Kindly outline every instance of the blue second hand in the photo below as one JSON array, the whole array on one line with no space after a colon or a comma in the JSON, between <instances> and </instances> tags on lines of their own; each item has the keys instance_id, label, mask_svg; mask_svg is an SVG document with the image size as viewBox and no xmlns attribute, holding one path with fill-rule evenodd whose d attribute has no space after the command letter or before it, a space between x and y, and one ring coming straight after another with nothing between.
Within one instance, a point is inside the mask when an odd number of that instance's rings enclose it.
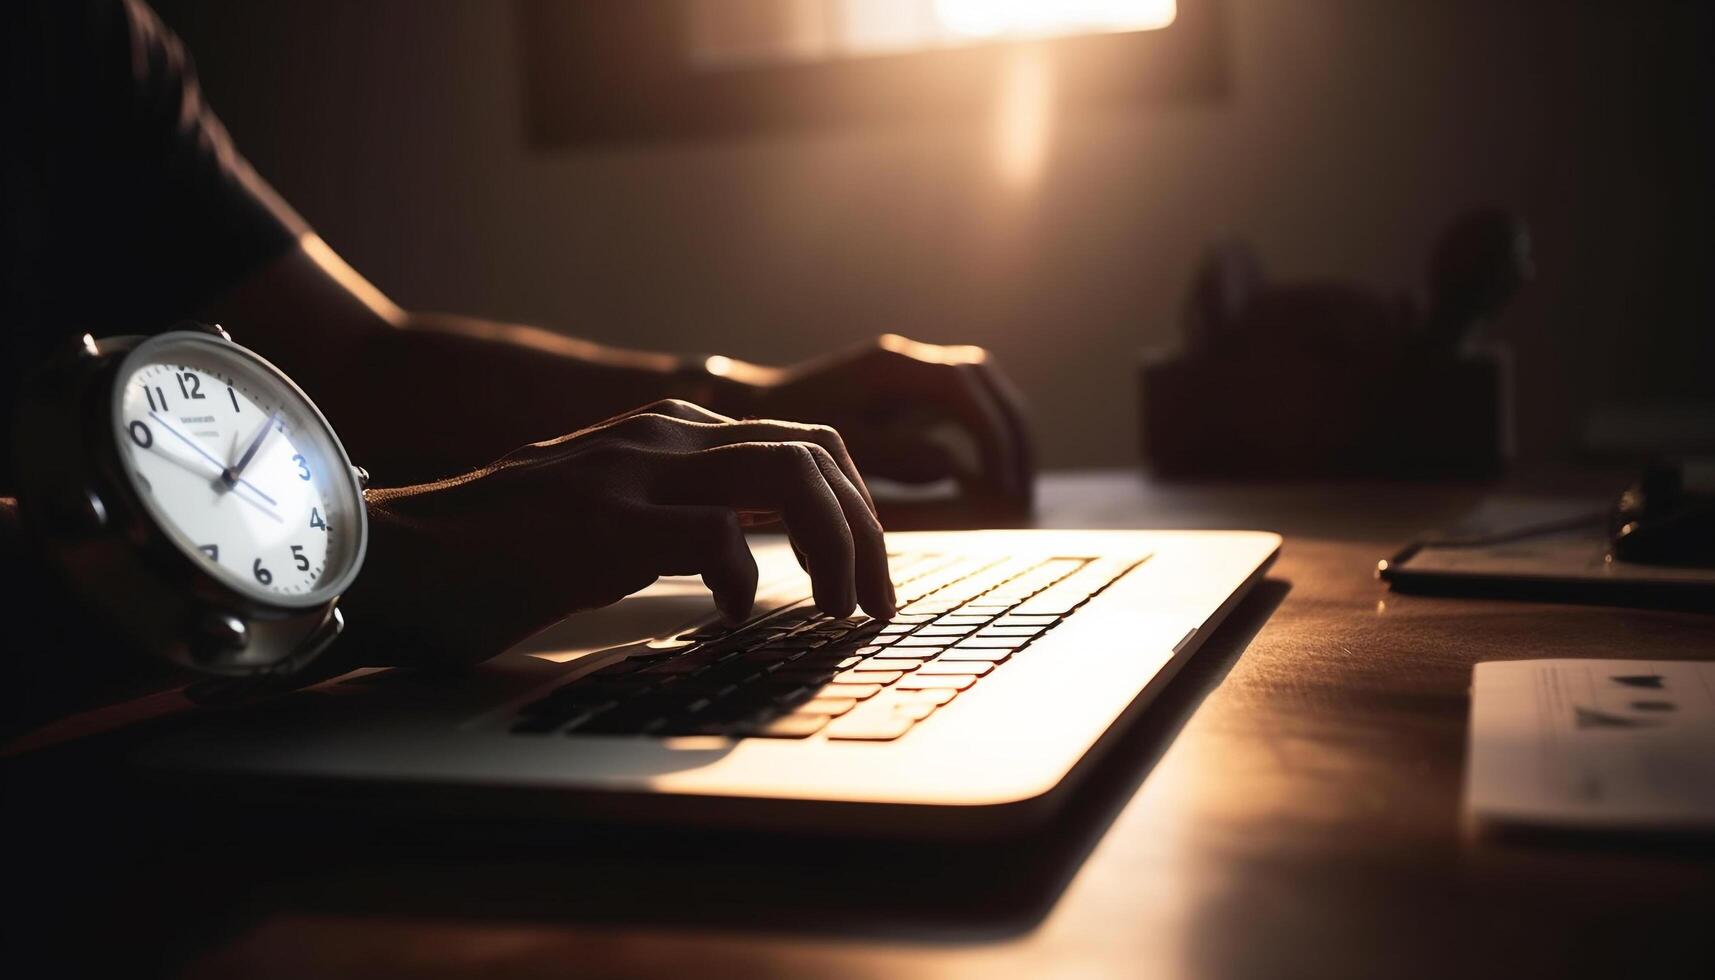
<instances>
[{"instance_id":1,"label":"blue second hand","mask_svg":"<svg viewBox=\"0 0 1715 980\"><path fill-rule=\"evenodd\" d=\"M165 430L174 435L211 463L225 473L226 467L193 440L176 429L155 412L151 410L148 414ZM240 477L238 481L246 486L270 505L277 507L278 503L273 498L246 479Z\"/></svg>"}]
</instances>

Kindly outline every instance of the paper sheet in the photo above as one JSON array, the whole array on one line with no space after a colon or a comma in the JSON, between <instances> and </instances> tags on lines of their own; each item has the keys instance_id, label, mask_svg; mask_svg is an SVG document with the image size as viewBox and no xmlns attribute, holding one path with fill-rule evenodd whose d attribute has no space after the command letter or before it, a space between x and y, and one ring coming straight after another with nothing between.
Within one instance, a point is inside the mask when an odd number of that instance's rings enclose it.
<instances>
[{"instance_id":1,"label":"paper sheet","mask_svg":"<svg viewBox=\"0 0 1715 980\"><path fill-rule=\"evenodd\" d=\"M1465 800L1466 814L1480 823L1585 829L1668 831L1715 831L1715 662L1564 659L1485 662L1475 668Z\"/></svg>"}]
</instances>

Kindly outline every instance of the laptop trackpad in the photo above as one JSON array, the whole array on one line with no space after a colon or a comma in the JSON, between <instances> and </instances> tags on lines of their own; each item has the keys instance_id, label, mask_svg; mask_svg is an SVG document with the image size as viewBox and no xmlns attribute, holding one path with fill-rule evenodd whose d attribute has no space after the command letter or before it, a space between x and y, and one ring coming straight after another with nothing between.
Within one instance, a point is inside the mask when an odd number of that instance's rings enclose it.
<instances>
[{"instance_id":1,"label":"laptop trackpad","mask_svg":"<svg viewBox=\"0 0 1715 980\"><path fill-rule=\"evenodd\" d=\"M670 637L702 623L712 622L718 614L706 585L696 576L661 577L653 585L612 605L575 614L535 634L507 652L559 663L569 663L595 652L653 639ZM807 597L810 584L783 541L776 536L762 536L752 541L752 549L758 565L760 584L752 615L759 615Z\"/></svg>"},{"instance_id":2,"label":"laptop trackpad","mask_svg":"<svg viewBox=\"0 0 1715 980\"><path fill-rule=\"evenodd\" d=\"M696 577L662 578L646 589L609 606L576 614L537 633L509 651L559 663L570 662L590 653L614 647L673 635L715 617L717 612L707 587Z\"/></svg>"}]
</instances>

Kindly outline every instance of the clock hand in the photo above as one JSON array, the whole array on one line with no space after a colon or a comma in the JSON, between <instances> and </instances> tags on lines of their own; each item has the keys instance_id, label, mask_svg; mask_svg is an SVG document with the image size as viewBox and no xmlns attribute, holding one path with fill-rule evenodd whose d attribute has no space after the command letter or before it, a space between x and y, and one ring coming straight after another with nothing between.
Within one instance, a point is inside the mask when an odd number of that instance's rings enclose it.
<instances>
[{"instance_id":1,"label":"clock hand","mask_svg":"<svg viewBox=\"0 0 1715 980\"><path fill-rule=\"evenodd\" d=\"M201 456L216 467L224 471L224 466L200 445L189 437L180 432L157 413L151 410L148 415L153 419L165 430L174 435Z\"/></svg>"},{"instance_id":2,"label":"clock hand","mask_svg":"<svg viewBox=\"0 0 1715 980\"><path fill-rule=\"evenodd\" d=\"M199 476L206 475L206 471L193 467L193 462L185 457L170 453L159 447L150 447L158 456L187 471ZM242 494L237 494L238 498L258 509L261 513L277 523L284 523L283 519L265 504Z\"/></svg>"},{"instance_id":3,"label":"clock hand","mask_svg":"<svg viewBox=\"0 0 1715 980\"><path fill-rule=\"evenodd\" d=\"M222 469L222 479L230 486L238 482L244 470L249 464L273 427L278 417L278 411L269 415L236 464Z\"/></svg>"},{"instance_id":4,"label":"clock hand","mask_svg":"<svg viewBox=\"0 0 1715 980\"><path fill-rule=\"evenodd\" d=\"M230 488L235 485L234 481L227 479L228 470L199 444L175 428L157 413L151 410L148 415L157 422L162 428L182 441L219 470L222 481ZM241 482L271 506L278 506L277 501L247 480L236 478L236 482Z\"/></svg>"}]
</instances>

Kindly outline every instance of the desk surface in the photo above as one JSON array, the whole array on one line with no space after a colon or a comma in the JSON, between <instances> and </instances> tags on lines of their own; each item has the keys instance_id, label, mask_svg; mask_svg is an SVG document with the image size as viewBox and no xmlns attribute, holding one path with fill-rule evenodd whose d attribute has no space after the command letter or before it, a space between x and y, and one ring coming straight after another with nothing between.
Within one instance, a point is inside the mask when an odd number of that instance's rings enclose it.
<instances>
[{"instance_id":1,"label":"desk surface","mask_svg":"<svg viewBox=\"0 0 1715 980\"><path fill-rule=\"evenodd\" d=\"M261 870L197 872L225 889L221 916L171 937L172 958L190 976L714 975L719 976L1402 976L1628 974L1668 965L1706 973L1715 957L1715 852L1708 845L1604 846L1582 843L1474 841L1460 832L1458 808L1471 664L1483 659L1539 656L1715 658L1715 615L1390 595L1372 576L1375 562L1417 531L1469 509L1482 489L1392 485L1160 488L1128 473L1054 475L1045 482L1040 523L1057 527L1267 527L1288 535L1277 567L1094 775L1066 820L1005 853L723 838L669 840L615 830L572 832L563 846L504 855L448 853L426 843L289 861ZM200 860L181 851L126 872L136 880L181 875Z\"/></svg>"}]
</instances>

